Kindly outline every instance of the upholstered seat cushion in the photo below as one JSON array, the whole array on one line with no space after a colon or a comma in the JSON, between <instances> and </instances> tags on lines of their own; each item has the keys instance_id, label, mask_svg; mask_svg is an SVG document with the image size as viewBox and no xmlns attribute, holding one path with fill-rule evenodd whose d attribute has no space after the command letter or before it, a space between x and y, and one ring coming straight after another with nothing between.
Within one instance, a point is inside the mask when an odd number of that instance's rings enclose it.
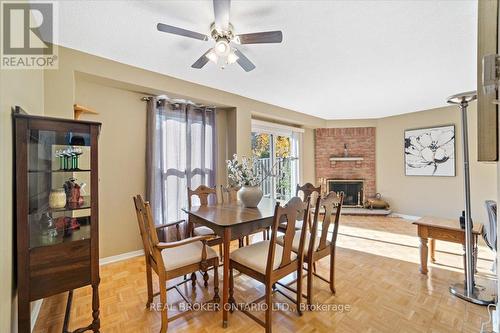
<instances>
[{"instance_id":1,"label":"upholstered seat cushion","mask_svg":"<svg viewBox=\"0 0 500 333\"><path fill-rule=\"evenodd\" d=\"M258 242L245 247L239 248L230 253L230 259L239 263L240 264L252 269L263 274L267 273L266 272L266 268L270 243L269 239L264 241ZM280 266L283 252L283 248L280 244L276 244L275 254L273 268L275 270ZM298 257L293 251L291 254L291 259L294 260Z\"/></svg>"},{"instance_id":2,"label":"upholstered seat cushion","mask_svg":"<svg viewBox=\"0 0 500 333\"><path fill-rule=\"evenodd\" d=\"M196 237L197 236L214 235L215 234L213 230L205 226L201 226L194 228L193 233Z\"/></svg>"},{"instance_id":3,"label":"upholstered seat cushion","mask_svg":"<svg viewBox=\"0 0 500 333\"><path fill-rule=\"evenodd\" d=\"M170 271L178 268L201 262L202 258L202 254L203 244L200 240L199 241L172 248L162 250L162 255L165 266L166 271ZM217 252L208 246L206 247L207 253L207 259L218 257Z\"/></svg>"},{"instance_id":4,"label":"upholstered seat cushion","mask_svg":"<svg viewBox=\"0 0 500 333\"><path fill-rule=\"evenodd\" d=\"M292 245L292 249L294 252L298 252L300 240L301 230L297 230L295 233ZM309 231L308 230L306 236L305 234L304 245L304 253L308 253L307 252L309 248L309 243L311 239L311 235ZM319 246L320 241L320 237L316 236L314 244L315 246L315 250L317 250ZM280 236L277 240L277 243L283 245L283 240L284 236ZM327 247L330 243L329 240L328 242L327 240Z\"/></svg>"}]
</instances>

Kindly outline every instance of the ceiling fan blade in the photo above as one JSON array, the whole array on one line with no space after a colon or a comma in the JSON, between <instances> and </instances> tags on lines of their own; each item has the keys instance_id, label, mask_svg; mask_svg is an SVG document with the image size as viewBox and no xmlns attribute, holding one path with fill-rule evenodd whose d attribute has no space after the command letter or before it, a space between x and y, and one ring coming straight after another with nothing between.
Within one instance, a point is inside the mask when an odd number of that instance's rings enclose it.
<instances>
[{"instance_id":1,"label":"ceiling fan blade","mask_svg":"<svg viewBox=\"0 0 500 333\"><path fill-rule=\"evenodd\" d=\"M237 49L235 51L236 56L238 56L237 63L247 72L251 71L257 67L242 53L242 52Z\"/></svg>"},{"instance_id":2,"label":"ceiling fan blade","mask_svg":"<svg viewBox=\"0 0 500 333\"><path fill-rule=\"evenodd\" d=\"M214 13L215 19L215 26L217 30L228 31L229 29L229 24L230 18L229 20L230 10L230 0L213 0Z\"/></svg>"},{"instance_id":3,"label":"ceiling fan blade","mask_svg":"<svg viewBox=\"0 0 500 333\"><path fill-rule=\"evenodd\" d=\"M282 31L266 31L268 32L263 32L243 34L237 35L235 41L241 44L248 44L271 43L281 43L283 39Z\"/></svg>"},{"instance_id":4,"label":"ceiling fan blade","mask_svg":"<svg viewBox=\"0 0 500 333\"><path fill-rule=\"evenodd\" d=\"M157 30L160 31L177 35L196 39L206 41L208 40L208 36L200 33L188 30L173 26L160 23L158 23L157 26Z\"/></svg>"},{"instance_id":5,"label":"ceiling fan blade","mask_svg":"<svg viewBox=\"0 0 500 333\"><path fill-rule=\"evenodd\" d=\"M208 62L209 60L206 56L212 49L213 48L209 48L197 61L190 66L193 68L200 69L205 66Z\"/></svg>"}]
</instances>

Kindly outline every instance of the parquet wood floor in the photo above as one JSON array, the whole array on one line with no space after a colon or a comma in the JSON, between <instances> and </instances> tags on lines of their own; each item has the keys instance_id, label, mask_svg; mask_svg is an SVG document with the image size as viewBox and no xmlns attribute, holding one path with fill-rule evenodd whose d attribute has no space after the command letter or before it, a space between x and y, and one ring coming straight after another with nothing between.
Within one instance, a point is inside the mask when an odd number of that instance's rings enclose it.
<instances>
[{"instance_id":1,"label":"parquet wood floor","mask_svg":"<svg viewBox=\"0 0 500 333\"><path fill-rule=\"evenodd\" d=\"M273 328L274 332L340 332L344 333L377 332L479 332L481 322L488 320L486 308L467 303L452 296L448 291L449 284L463 279L461 249L460 245L437 241L436 264L429 264L429 272L426 277L418 272L419 253L415 227L409 222L398 218L384 217L365 217L343 216L338 243L336 278L337 296L332 296L327 285L317 278L314 285L315 303L350 306L350 311L325 311L305 312L301 318L293 311L274 311ZM100 299L101 303L101 332L107 333L148 332L158 332L160 325L159 314L145 309L146 295L145 265L142 256L101 267ZM263 332L262 328L237 310L229 318L229 328L222 329L220 312L193 312L169 324L169 332ZM44 301L34 332L53 333L61 331L67 294L60 294ZM82 288L75 291L70 324L70 330L86 325L91 317L91 288ZM263 294L263 287L254 280L242 275L235 275L235 297L238 302L252 300ZM484 246L480 246L478 266L479 275L491 282L492 253ZM212 295L212 285L206 290L202 285L202 279L200 275L195 293L189 284L181 288L193 299L201 301L210 299ZM328 276L329 261L325 258L318 266L318 273ZM169 304L179 304L181 298L172 291L168 295ZM277 294L273 300L289 304L284 297Z\"/></svg>"}]
</instances>

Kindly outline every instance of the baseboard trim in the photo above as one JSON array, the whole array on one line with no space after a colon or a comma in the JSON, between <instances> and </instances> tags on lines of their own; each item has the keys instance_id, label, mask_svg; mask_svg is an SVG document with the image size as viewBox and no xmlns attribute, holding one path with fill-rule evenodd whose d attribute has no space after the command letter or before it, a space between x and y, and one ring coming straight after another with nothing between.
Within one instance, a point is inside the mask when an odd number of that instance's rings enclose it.
<instances>
[{"instance_id":1,"label":"baseboard trim","mask_svg":"<svg viewBox=\"0 0 500 333\"><path fill-rule=\"evenodd\" d=\"M40 299L33 302L33 305L31 313L31 330L32 332L34 328L40 312L43 301L43 299Z\"/></svg>"},{"instance_id":2,"label":"baseboard trim","mask_svg":"<svg viewBox=\"0 0 500 333\"><path fill-rule=\"evenodd\" d=\"M136 250L138 251L133 251L120 254L119 255L111 256L99 259L99 263L101 266L104 265L121 261L136 257L141 256L144 254L144 250Z\"/></svg>"},{"instance_id":3,"label":"baseboard trim","mask_svg":"<svg viewBox=\"0 0 500 333\"><path fill-rule=\"evenodd\" d=\"M420 216L406 215L407 214L395 213L393 212L391 215L391 216L396 217L398 217L408 221L409 222L413 222L421 218Z\"/></svg>"}]
</instances>

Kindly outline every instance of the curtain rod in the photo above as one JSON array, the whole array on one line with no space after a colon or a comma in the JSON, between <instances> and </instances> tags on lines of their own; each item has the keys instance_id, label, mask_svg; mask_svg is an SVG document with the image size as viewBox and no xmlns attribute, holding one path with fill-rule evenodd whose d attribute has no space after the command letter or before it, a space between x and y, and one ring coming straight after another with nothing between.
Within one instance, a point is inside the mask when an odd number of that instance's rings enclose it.
<instances>
[{"instance_id":1,"label":"curtain rod","mask_svg":"<svg viewBox=\"0 0 500 333\"><path fill-rule=\"evenodd\" d=\"M170 99L168 96L164 95L159 95L161 96L156 96L161 100L165 100L171 103L172 104L179 104L183 103L186 104L190 104L194 106L199 107L216 108L216 106L205 105L203 104L198 104L188 100L178 99ZM152 96L144 96L139 99L142 101L149 101L154 97Z\"/></svg>"}]
</instances>

